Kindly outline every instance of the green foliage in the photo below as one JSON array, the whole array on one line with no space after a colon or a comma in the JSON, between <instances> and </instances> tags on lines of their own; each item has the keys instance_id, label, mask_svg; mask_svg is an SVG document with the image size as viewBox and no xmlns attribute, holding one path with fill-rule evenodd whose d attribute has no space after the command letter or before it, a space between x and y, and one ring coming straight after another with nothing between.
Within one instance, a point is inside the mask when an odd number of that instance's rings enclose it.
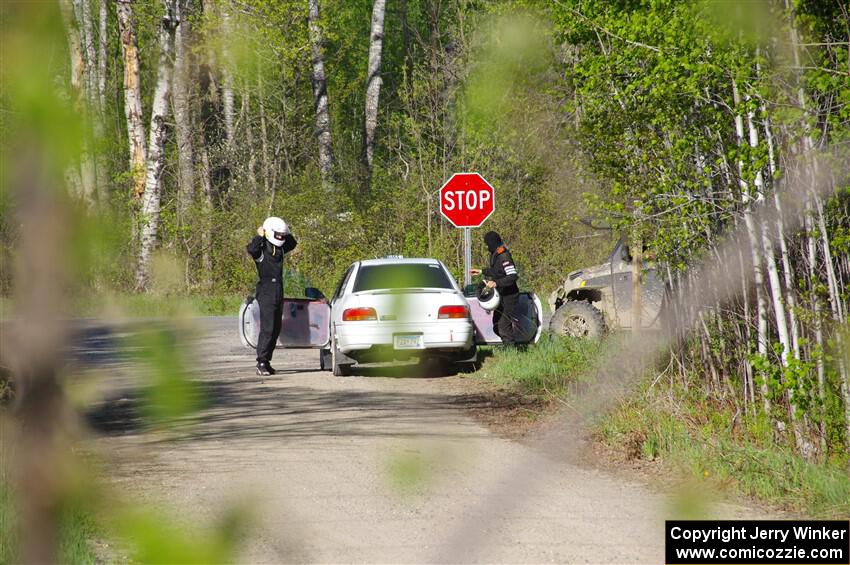
<instances>
[{"instance_id":1,"label":"green foliage","mask_svg":"<svg viewBox=\"0 0 850 565\"><path fill-rule=\"evenodd\" d=\"M185 357L187 348L183 345L183 341L188 339L191 332L190 328L177 326L159 328L154 326L131 337L126 346L127 351L140 365L145 374L143 391L145 412L152 423L161 425L172 423L176 420L190 415L202 407L205 401L199 384L189 376L187 361Z\"/></svg>"},{"instance_id":2,"label":"green foliage","mask_svg":"<svg viewBox=\"0 0 850 565\"><path fill-rule=\"evenodd\" d=\"M481 371L481 376L498 384L511 386L527 394L546 396L561 396L567 394L576 383L589 381L590 371L603 349L602 341L596 340L587 340L544 334L539 342L523 348L493 348L492 357L486 358Z\"/></svg>"},{"instance_id":3,"label":"green foliage","mask_svg":"<svg viewBox=\"0 0 850 565\"><path fill-rule=\"evenodd\" d=\"M59 545L59 562L70 564L85 564L97 562L92 542L100 533L90 512L71 501L63 505L60 512ZM0 564L4 565L18 562L17 556L17 542L19 537L16 502L12 488L4 471L0 475Z\"/></svg>"},{"instance_id":4,"label":"green foliage","mask_svg":"<svg viewBox=\"0 0 850 565\"><path fill-rule=\"evenodd\" d=\"M656 387L644 387L637 395L620 405L608 416L599 429L600 437L607 443L626 453L630 458L659 459L667 469L684 471L696 481L695 488L703 491L709 488L756 497L811 516L839 518L846 516L847 502L850 498L850 481L845 468L846 462L839 459L816 463L805 460L788 447L774 442L770 421L762 416L745 416L711 402L693 390L677 388L672 396Z\"/></svg>"},{"instance_id":5,"label":"green foliage","mask_svg":"<svg viewBox=\"0 0 850 565\"><path fill-rule=\"evenodd\" d=\"M226 512L212 529L205 531L196 527L188 528L164 516L162 512L139 507L118 514L111 526L115 534L128 542L133 560L142 563L181 563L192 564L215 563L230 563L235 561L235 543L247 524L246 516L242 512L235 510Z\"/></svg>"},{"instance_id":6,"label":"green foliage","mask_svg":"<svg viewBox=\"0 0 850 565\"><path fill-rule=\"evenodd\" d=\"M6 478L2 477L0 481L0 564L8 564L14 562L16 550L16 525L15 514L11 492Z\"/></svg>"},{"instance_id":7,"label":"green foliage","mask_svg":"<svg viewBox=\"0 0 850 565\"><path fill-rule=\"evenodd\" d=\"M91 508L71 502L63 508L60 518L60 528L59 551L61 563L82 564L94 563L98 560L92 544L102 533L91 513Z\"/></svg>"}]
</instances>

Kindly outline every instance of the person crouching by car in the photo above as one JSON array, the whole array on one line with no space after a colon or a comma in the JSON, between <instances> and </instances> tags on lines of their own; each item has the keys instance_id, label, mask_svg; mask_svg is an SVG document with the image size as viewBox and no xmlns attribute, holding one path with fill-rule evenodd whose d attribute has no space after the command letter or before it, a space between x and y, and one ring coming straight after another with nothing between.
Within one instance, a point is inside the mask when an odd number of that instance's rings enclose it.
<instances>
[{"instance_id":1,"label":"person crouching by car","mask_svg":"<svg viewBox=\"0 0 850 565\"><path fill-rule=\"evenodd\" d=\"M517 307L519 302L518 273L510 252L499 234L494 231L489 231L484 236L484 241L490 253L490 267L483 269L471 269L470 274L475 275L484 274L488 288L496 288L501 298L500 304L496 309L493 316L493 328L505 345L513 345L516 340Z\"/></svg>"},{"instance_id":2,"label":"person crouching by car","mask_svg":"<svg viewBox=\"0 0 850 565\"><path fill-rule=\"evenodd\" d=\"M297 242L285 221L278 217L268 217L257 230L257 234L245 248L255 263L258 275L256 297L260 310L260 330L257 342L257 374L262 376L276 374L270 363L281 330L282 318L283 288L283 260L285 255L296 247Z\"/></svg>"}]
</instances>

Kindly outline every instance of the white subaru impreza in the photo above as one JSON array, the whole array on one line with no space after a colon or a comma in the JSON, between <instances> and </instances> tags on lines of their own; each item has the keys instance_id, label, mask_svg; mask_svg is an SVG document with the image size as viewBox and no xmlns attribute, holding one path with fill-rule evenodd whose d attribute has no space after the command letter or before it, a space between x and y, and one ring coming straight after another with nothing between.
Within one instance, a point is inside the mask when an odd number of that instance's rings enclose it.
<instances>
[{"instance_id":1,"label":"white subaru impreza","mask_svg":"<svg viewBox=\"0 0 850 565\"><path fill-rule=\"evenodd\" d=\"M330 342L327 352L334 374L346 375L355 362L376 362L428 357L454 362L475 362L474 329L470 314L470 306L457 284L442 262L432 259L384 258L356 262L347 269L331 299Z\"/></svg>"}]
</instances>

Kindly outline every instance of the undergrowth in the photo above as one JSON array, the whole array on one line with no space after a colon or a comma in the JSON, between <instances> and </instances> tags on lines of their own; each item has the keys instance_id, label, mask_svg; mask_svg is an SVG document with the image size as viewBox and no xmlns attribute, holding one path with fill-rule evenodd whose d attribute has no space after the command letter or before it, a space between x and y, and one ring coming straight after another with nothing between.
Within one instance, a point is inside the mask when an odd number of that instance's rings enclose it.
<instances>
[{"instance_id":1,"label":"undergrowth","mask_svg":"<svg viewBox=\"0 0 850 565\"><path fill-rule=\"evenodd\" d=\"M583 340L545 333L537 344L532 344L526 347L506 348L493 348L491 355L485 359L480 376L497 384L516 388L520 392L533 395L565 396L575 383L586 380L586 375L601 351L601 342L593 340Z\"/></svg>"},{"instance_id":2,"label":"undergrowth","mask_svg":"<svg viewBox=\"0 0 850 565\"><path fill-rule=\"evenodd\" d=\"M836 453L827 461L811 462L797 455L792 446L776 442L773 428L762 418L743 416L732 408L709 399L696 382L687 388L657 384L654 374L648 374L645 382L601 420L596 431L598 439L631 460L651 461L665 469L708 483L722 491L755 497L790 510L819 517L847 517L850 513L850 462L846 453ZM616 346L616 336L594 341L544 335L539 344L513 349L495 348L483 365L479 376L500 386L510 387L524 394L546 398L568 398L575 395L581 387L593 387L594 365L602 361L604 352Z\"/></svg>"},{"instance_id":3,"label":"undergrowth","mask_svg":"<svg viewBox=\"0 0 850 565\"><path fill-rule=\"evenodd\" d=\"M59 562L71 564L87 564L94 563L98 560L91 542L99 536L94 519L75 504L68 504L60 510L59 520L60 524L59 535ZM17 511L12 489L6 477L0 475L0 565L4 565L18 562L18 551L19 535L17 520Z\"/></svg>"},{"instance_id":4,"label":"undergrowth","mask_svg":"<svg viewBox=\"0 0 850 565\"><path fill-rule=\"evenodd\" d=\"M706 481L722 490L755 497L793 511L819 517L846 518L850 513L850 476L846 454L836 454L828 460L819 462L808 461L796 454L791 446L775 442L772 429L760 418L743 416L727 406L719 405L694 392L677 389L662 392L651 387L644 387L610 413L599 430L599 438L631 459L655 461L664 466Z\"/></svg>"}]
</instances>

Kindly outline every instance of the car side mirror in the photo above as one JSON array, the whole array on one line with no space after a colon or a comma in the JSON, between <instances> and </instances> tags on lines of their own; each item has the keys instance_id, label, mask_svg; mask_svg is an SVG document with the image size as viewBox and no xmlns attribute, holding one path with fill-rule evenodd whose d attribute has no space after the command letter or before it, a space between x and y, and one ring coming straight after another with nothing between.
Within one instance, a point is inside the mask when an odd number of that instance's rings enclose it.
<instances>
[{"instance_id":1,"label":"car side mirror","mask_svg":"<svg viewBox=\"0 0 850 565\"><path fill-rule=\"evenodd\" d=\"M312 287L306 287L304 290L304 296L311 300L323 300L326 298L322 292L318 288Z\"/></svg>"}]
</instances>

